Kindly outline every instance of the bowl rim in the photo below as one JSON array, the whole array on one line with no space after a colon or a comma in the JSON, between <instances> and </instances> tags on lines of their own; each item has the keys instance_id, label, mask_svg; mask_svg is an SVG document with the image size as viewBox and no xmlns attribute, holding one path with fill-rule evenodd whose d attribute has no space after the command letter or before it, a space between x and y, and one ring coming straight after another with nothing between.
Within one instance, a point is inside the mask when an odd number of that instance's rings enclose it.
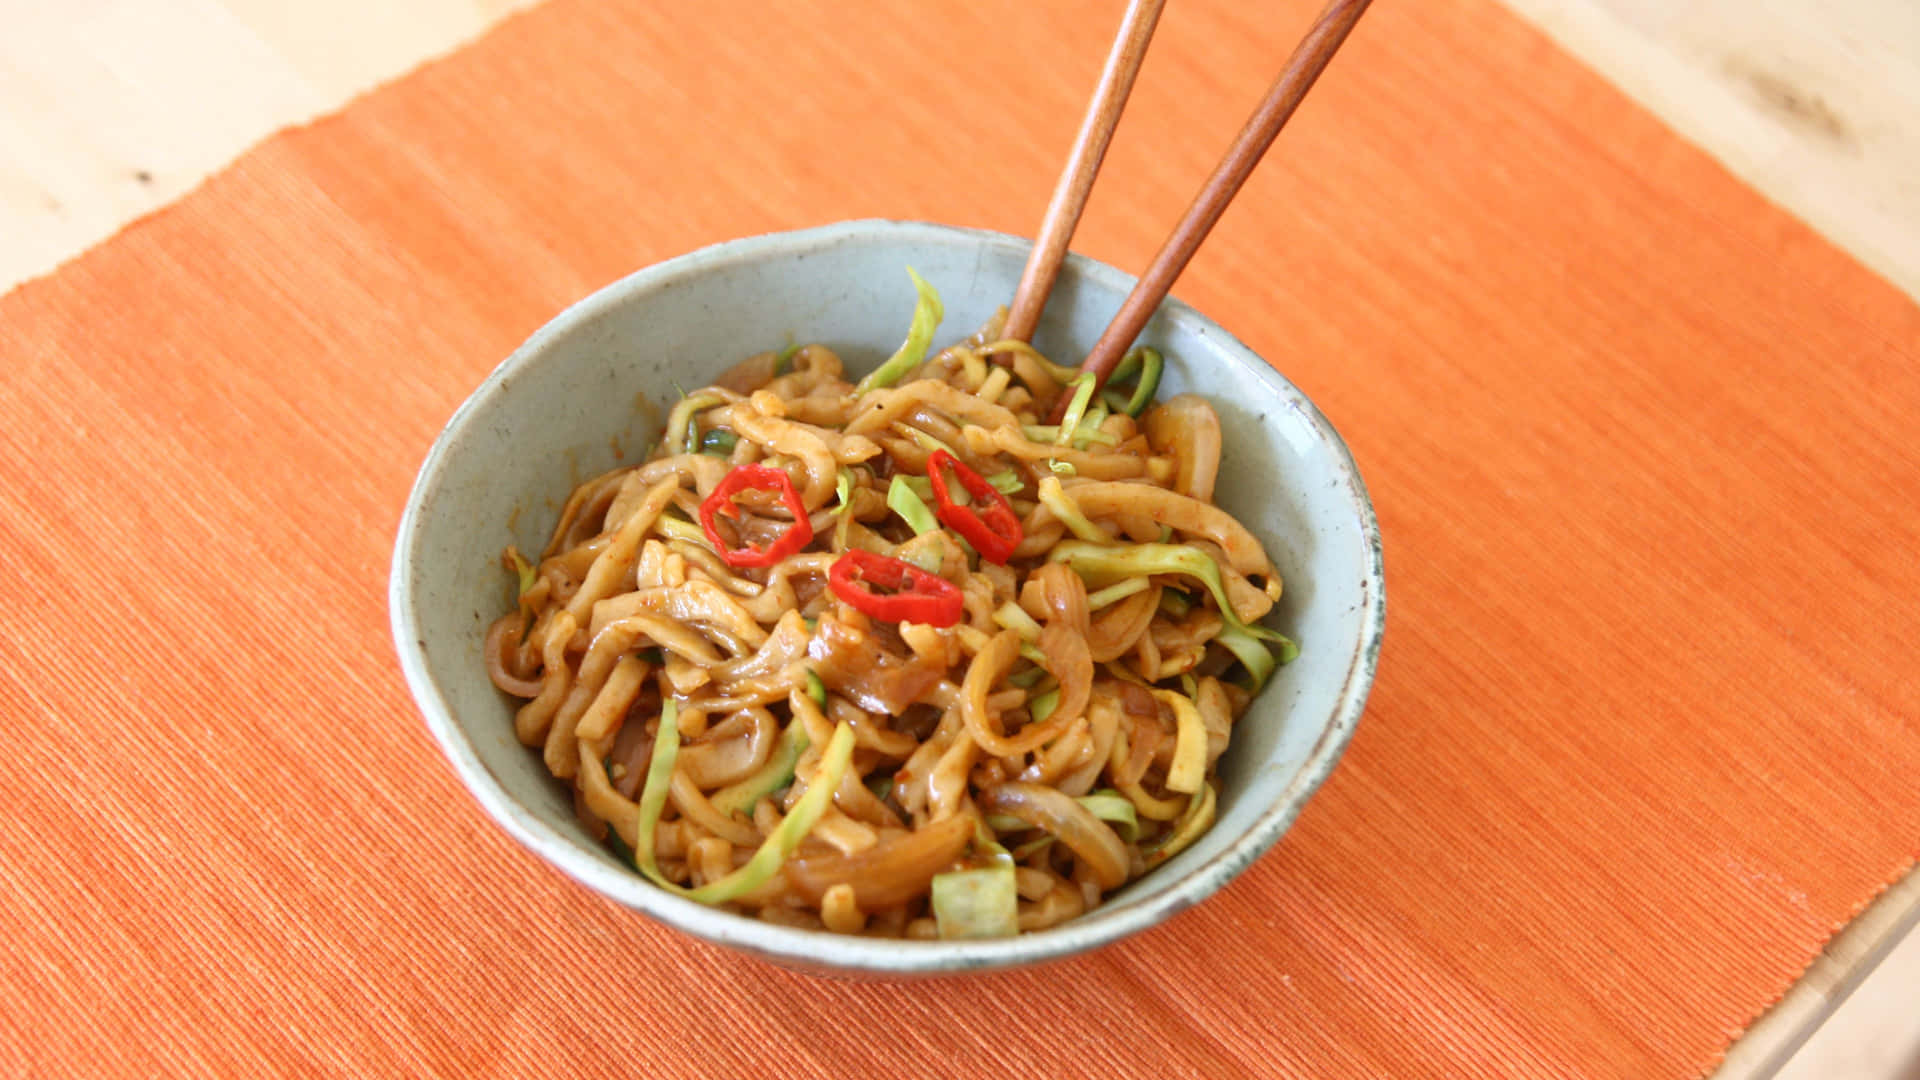
<instances>
[{"instance_id":1,"label":"bowl rim","mask_svg":"<svg viewBox=\"0 0 1920 1080\"><path fill-rule=\"evenodd\" d=\"M1259 813L1243 835L1157 894L1131 903L1122 898L1060 926L1007 939L968 941L912 941L866 938L774 925L678 897L586 849L515 800L484 763L428 665L411 586L424 516L466 423L556 338L643 293L663 287L690 273L721 271L775 257L809 253L886 234L888 239L931 246L986 245L1030 249L1031 240L999 232L919 221L860 219L715 243L640 269L594 291L550 319L490 372L441 428L419 469L397 529L388 596L392 632L402 672L427 726L468 791L507 833L576 882L675 929L788 966L841 973L895 976L961 973L1057 960L1099 947L1152 927L1218 891L1277 843L1334 768L1356 729L1377 669L1385 622L1383 552L1377 517L1350 450L1319 408L1277 370L1217 323L1176 297L1166 299L1155 318L1194 323L1215 341L1219 357L1296 409L1333 454L1346 504L1365 542L1361 630L1328 725L1275 803ZM1126 295L1134 278L1084 255L1069 253L1067 271Z\"/></svg>"}]
</instances>

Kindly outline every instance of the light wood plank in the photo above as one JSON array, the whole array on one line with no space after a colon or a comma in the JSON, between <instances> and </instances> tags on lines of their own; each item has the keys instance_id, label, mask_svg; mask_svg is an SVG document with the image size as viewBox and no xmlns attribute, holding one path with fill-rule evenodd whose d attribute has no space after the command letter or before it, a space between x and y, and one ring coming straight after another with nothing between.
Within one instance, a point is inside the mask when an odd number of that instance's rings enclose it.
<instances>
[{"instance_id":1,"label":"light wood plank","mask_svg":"<svg viewBox=\"0 0 1920 1080\"><path fill-rule=\"evenodd\" d=\"M341 0L336 4L277 0L88 0L61 4L0 0L0 239L0 290L51 270L140 216L167 204L274 131L312 118L430 58L451 50L533 0Z\"/></svg>"},{"instance_id":2,"label":"light wood plank","mask_svg":"<svg viewBox=\"0 0 1920 1080\"><path fill-rule=\"evenodd\" d=\"M1730 169L1909 293L1920 297L1920 122L1920 5L1892 0L1504 0L1508 7L1527 18Z\"/></svg>"}]
</instances>

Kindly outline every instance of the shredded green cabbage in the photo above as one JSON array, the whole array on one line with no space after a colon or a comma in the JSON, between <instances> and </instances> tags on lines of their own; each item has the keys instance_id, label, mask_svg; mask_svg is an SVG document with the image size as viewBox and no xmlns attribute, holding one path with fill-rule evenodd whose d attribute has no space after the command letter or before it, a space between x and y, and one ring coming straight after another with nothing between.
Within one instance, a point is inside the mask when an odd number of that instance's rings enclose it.
<instances>
[{"instance_id":1,"label":"shredded green cabbage","mask_svg":"<svg viewBox=\"0 0 1920 1080\"><path fill-rule=\"evenodd\" d=\"M964 939L1010 937L1018 933L1018 899L1014 864L1010 855L1002 852L990 866L936 875L932 880L930 898L940 939Z\"/></svg>"},{"instance_id":2,"label":"shredded green cabbage","mask_svg":"<svg viewBox=\"0 0 1920 1080\"><path fill-rule=\"evenodd\" d=\"M1212 825L1216 812L1217 796L1212 784L1203 784L1199 792L1191 795L1186 809L1166 836L1144 852L1148 868L1158 866L1189 846Z\"/></svg>"},{"instance_id":3,"label":"shredded green cabbage","mask_svg":"<svg viewBox=\"0 0 1920 1080\"><path fill-rule=\"evenodd\" d=\"M1058 445L1069 445L1073 442L1094 392L1094 378L1092 373L1083 371L1076 375L1072 381L1073 395L1052 440Z\"/></svg>"},{"instance_id":4,"label":"shredded green cabbage","mask_svg":"<svg viewBox=\"0 0 1920 1080\"><path fill-rule=\"evenodd\" d=\"M1004 629L1017 630L1025 641L1037 641L1042 631L1040 624L1014 601L1008 600L992 613L993 621Z\"/></svg>"},{"instance_id":5,"label":"shredded green cabbage","mask_svg":"<svg viewBox=\"0 0 1920 1080\"><path fill-rule=\"evenodd\" d=\"M535 566L531 563L518 551L517 547L509 546L506 550L506 557L515 572L517 581L517 599L523 598L537 584L537 574Z\"/></svg>"},{"instance_id":6,"label":"shredded green cabbage","mask_svg":"<svg viewBox=\"0 0 1920 1080\"><path fill-rule=\"evenodd\" d=\"M1127 597L1146 590L1151 584L1150 578L1137 577L1127 579L1089 594L1087 598L1087 604L1090 611L1098 610Z\"/></svg>"},{"instance_id":7,"label":"shredded green cabbage","mask_svg":"<svg viewBox=\"0 0 1920 1080\"><path fill-rule=\"evenodd\" d=\"M1275 630L1242 622L1231 606L1218 565L1205 552L1193 546L1161 543L1112 546L1065 539L1056 545L1049 557L1051 561L1063 561L1084 577L1124 580L1130 577L1170 574L1192 577L1204 584L1217 602L1225 626L1216 640L1238 657L1251 675L1254 692L1264 685L1277 663L1263 642L1271 642L1279 648L1280 663L1289 662L1299 654L1296 644Z\"/></svg>"},{"instance_id":8,"label":"shredded green cabbage","mask_svg":"<svg viewBox=\"0 0 1920 1080\"><path fill-rule=\"evenodd\" d=\"M1120 441L1111 434L1098 430L1098 423L1090 416L1082 422L1077 430L1072 431L1070 442L1075 449L1086 449L1088 445L1095 443L1106 446L1115 446ZM1022 431L1026 438L1034 442L1058 444L1060 427L1044 425L1023 425Z\"/></svg>"},{"instance_id":9,"label":"shredded green cabbage","mask_svg":"<svg viewBox=\"0 0 1920 1080\"><path fill-rule=\"evenodd\" d=\"M714 392L702 392L690 396L683 394L672 410L667 421L666 430L675 441L669 446L681 453L696 453L699 449L698 413L706 409L725 404L727 399Z\"/></svg>"},{"instance_id":10,"label":"shredded green cabbage","mask_svg":"<svg viewBox=\"0 0 1920 1080\"><path fill-rule=\"evenodd\" d=\"M1123 842L1130 844L1137 840L1139 832L1137 812L1132 802L1118 792L1111 789L1101 789L1075 799L1097 817L1113 826Z\"/></svg>"},{"instance_id":11,"label":"shredded green cabbage","mask_svg":"<svg viewBox=\"0 0 1920 1080\"><path fill-rule=\"evenodd\" d=\"M804 795L746 863L725 876L693 890L672 883L659 871L654 852L654 833L664 804L678 748L677 703L669 699L662 717L641 800L635 862L642 873L663 888L700 903L717 905L758 889L778 873L785 862L826 811L847 769L855 743L852 728L844 722L837 725Z\"/></svg>"},{"instance_id":12,"label":"shredded green cabbage","mask_svg":"<svg viewBox=\"0 0 1920 1080\"><path fill-rule=\"evenodd\" d=\"M907 272L916 287L917 299L907 336L897 351L878 368L860 381L854 392L855 396L893 384L923 362L936 328L944 317L944 310L938 292L912 268L908 267Z\"/></svg>"},{"instance_id":13,"label":"shredded green cabbage","mask_svg":"<svg viewBox=\"0 0 1920 1080\"><path fill-rule=\"evenodd\" d=\"M1244 688L1256 694L1264 687L1279 663L1289 662L1298 656L1298 648L1289 640L1282 637L1279 643L1280 656L1277 660L1273 651L1262 641L1256 638L1244 628L1227 623L1213 640L1233 653L1247 671L1249 679Z\"/></svg>"},{"instance_id":14,"label":"shredded green cabbage","mask_svg":"<svg viewBox=\"0 0 1920 1080\"><path fill-rule=\"evenodd\" d=\"M1038 723L1045 721L1057 707L1060 699L1060 692L1057 687L1030 699L1029 710L1032 721Z\"/></svg>"},{"instance_id":15,"label":"shredded green cabbage","mask_svg":"<svg viewBox=\"0 0 1920 1080\"><path fill-rule=\"evenodd\" d=\"M830 517L844 514L851 509L851 502L853 486L855 477L851 470L844 465L837 470L836 488L837 504L830 513Z\"/></svg>"},{"instance_id":16,"label":"shredded green cabbage","mask_svg":"<svg viewBox=\"0 0 1920 1080\"><path fill-rule=\"evenodd\" d=\"M1130 416L1137 417L1150 405L1157 391L1164 370L1164 358L1158 351L1151 348L1141 347L1136 351L1142 356L1142 371L1136 388L1123 410Z\"/></svg>"},{"instance_id":17,"label":"shredded green cabbage","mask_svg":"<svg viewBox=\"0 0 1920 1080\"><path fill-rule=\"evenodd\" d=\"M684 540L705 544L704 531L696 524L673 514L663 512L656 520L656 527L670 539Z\"/></svg>"},{"instance_id":18,"label":"shredded green cabbage","mask_svg":"<svg viewBox=\"0 0 1920 1080\"><path fill-rule=\"evenodd\" d=\"M709 801L724 815L749 815L760 800L791 784L798 759L810 743L803 724L796 718L788 722L768 761L751 775L714 793Z\"/></svg>"},{"instance_id":19,"label":"shredded green cabbage","mask_svg":"<svg viewBox=\"0 0 1920 1080\"><path fill-rule=\"evenodd\" d=\"M1098 544L1108 544L1113 538L1109 533L1086 517L1077 504L1066 492L1060 480L1055 475L1041 478L1037 489L1039 501L1080 540Z\"/></svg>"},{"instance_id":20,"label":"shredded green cabbage","mask_svg":"<svg viewBox=\"0 0 1920 1080\"><path fill-rule=\"evenodd\" d=\"M1008 684L1032 691L1043 679L1047 678L1049 673L1042 667L1037 665L1022 670L1007 677Z\"/></svg>"},{"instance_id":21,"label":"shredded green cabbage","mask_svg":"<svg viewBox=\"0 0 1920 1080\"><path fill-rule=\"evenodd\" d=\"M990 476L986 477L988 484L1004 495L1009 495L1020 491L1025 485L1025 480L1016 469L1008 468Z\"/></svg>"},{"instance_id":22,"label":"shredded green cabbage","mask_svg":"<svg viewBox=\"0 0 1920 1080\"><path fill-rule=\"evenodd\" d=\"M917 536L938 531L940 527L934 514L906 481L904 476L896 474L890 483L886 502L887 506L907 522Z\"/></svg>"}]
</instances>

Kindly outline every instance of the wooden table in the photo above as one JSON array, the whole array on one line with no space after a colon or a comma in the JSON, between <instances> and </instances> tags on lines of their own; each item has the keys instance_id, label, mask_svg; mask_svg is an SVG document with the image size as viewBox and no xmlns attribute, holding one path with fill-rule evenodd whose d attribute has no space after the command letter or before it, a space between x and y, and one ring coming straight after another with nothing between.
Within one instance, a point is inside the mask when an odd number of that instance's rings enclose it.
<instances>
[{"instance_id":1,"label":"wooden table","mask_svg":"<svg viewBox=\"0 0 1920 1080\"><path fill-rule=\"evenodd\" d=\"M357 94L477 35L531 0L415 0L402 6L375 0L187 0L167 5L104 2L52 5L5 0L0 13L0 290L49 271L129 221L174 199L269 132L338 107ZM1898 0L1699 0L1683 5L1651 0L1505 0L1512 7L1743 178L1913 296L1920 291L1920 93L1920 8ZM1900 1080L1920 1069L1920 1027L1911 1018L1920 983L1920 875L1915 873L1857 918L1782 1002L1734 1046L1720 1075L1835 1080Z\"/></svg>"}]
</instances>

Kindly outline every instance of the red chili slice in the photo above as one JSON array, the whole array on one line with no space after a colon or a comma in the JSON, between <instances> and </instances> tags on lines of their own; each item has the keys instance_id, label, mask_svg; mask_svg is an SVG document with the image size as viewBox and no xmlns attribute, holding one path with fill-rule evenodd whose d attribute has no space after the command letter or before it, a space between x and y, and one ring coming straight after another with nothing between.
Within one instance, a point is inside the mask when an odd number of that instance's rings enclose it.
<instances>
[{"instance_id":1,"label":"red chili slice","mask_svg":"<svg viewBox=\"0 0 1920 1080\"><path fill-rule=\"evenodd\" d=\"M813 529L802 502L788 474L770 466L751 464L736 467L725 476L701 505L699 515L703 532L729 567L742 568L766 567L804 548L813 538ZM743 548L729 548L715 526L715 516L723 515L737 520L741 515L733 496L744 489L776 492L793 515L794 521L775 541L764 548L752 543Z\"/></svg>"},{"instance_id":2,"label":"red chili slice","mask_svg":"<svg viewBox=\"0 0 1920 1080\"><path fill-rule=\"evenodd\" d=\"M957 623L963 614L964 602L960 590L950 582L909 563L861 549L850 549L831 565L828 576L829 587L844 602L873 618L890 622L912 622L947 628Z\"/></svg>"},{"instance_id":3,"label":"red chili slice","mask_svg":"<svg viewBox=\"0 0 1920 1080\"><path fill-rule=\"evenodd\" d=\"M928 462L928 473L937 504L936 514L941 523L954 530L990 562L1004 565L1023 539L1022 524L1005 497L982 476L943 449L934 451ZM974 502L962 506L951 499L945 473L950 468Z\"/></svg>"}]
</instances>

